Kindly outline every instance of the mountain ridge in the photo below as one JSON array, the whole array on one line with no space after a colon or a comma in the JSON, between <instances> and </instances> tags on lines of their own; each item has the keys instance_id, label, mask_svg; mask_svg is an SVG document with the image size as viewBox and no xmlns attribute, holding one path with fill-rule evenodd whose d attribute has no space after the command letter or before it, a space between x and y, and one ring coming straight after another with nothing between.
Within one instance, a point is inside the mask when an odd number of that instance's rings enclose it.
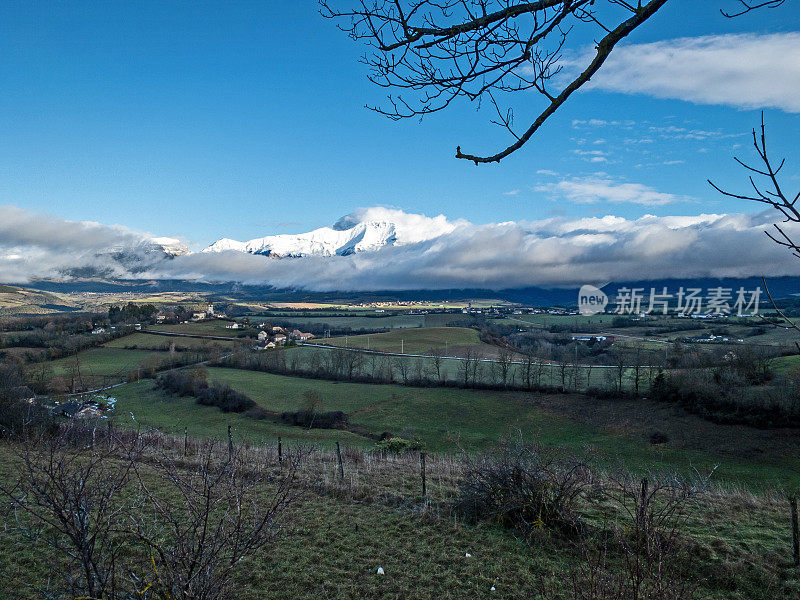
<instances>
[{"instance_id":1,"label":"mountain ridge","mask_svg":"<svg viewBox=\"0 0 800 600\"><path fill-rule=\"evenodd\" d=\"M365 214L360 220L351 215L342 218L331 227L322 227L308 232L296 234L276 234L253 239L244 242L228 238L222 238L202 250L203 253L213 253L235 251L280 258L315 256L346 256L362 252L372 252L388 246L399 246L432 239L451 232L456 226L440 218L404 222L403 219L377 218L371 218L371 214Z\"/></svg>"}]
</instances>

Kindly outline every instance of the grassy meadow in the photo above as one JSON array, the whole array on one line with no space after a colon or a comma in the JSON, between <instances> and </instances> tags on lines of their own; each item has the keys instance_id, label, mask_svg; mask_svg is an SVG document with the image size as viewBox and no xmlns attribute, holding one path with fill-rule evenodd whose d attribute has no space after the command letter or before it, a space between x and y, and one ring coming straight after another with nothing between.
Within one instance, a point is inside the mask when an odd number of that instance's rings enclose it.
<instances>
[{"instance_id":1,"label":"grassy meadow","mask_svg":"<svg viewBox=\"0 0 800 600\"><path fill-rule=\"evenodd\" d=\"M477 346L481 344L477 331L469 328L453 327L427 327L416 329L392 331L386 333L362 335L355 335L326 339L325 343L337 346L368 349L385 352L413 354L424 354L433 349L440 349Z\"/></svg>"},{"instance_id":2,"label":"grassy meadow","mask_svg":"<svg viewBox=\"0 0 800 600\"><path fill-rule=\"evenodd\" d=\"M250 396L258 405L274 415L301 408L305 391L314 390L322 396L323 411L341 410L350 416L350 424L365 434L378 435L386 432L420 439L430 451L442 453L481 452L513 437L592 456L609 468L621 467L643 473L648 470L691 472L716 470L714 477L721 483L753 489L784 488L800 484L800 442L789 435L763 436L745 427L715 425L688 414L676 419L670 410L652 403L626 404L622 415L613 416L613 403L586 399L578 395L552 395L334 382L222 368L209 368L208 380L222 382ZM374 440L348 431L293 428L268 419L257 420L196 405L194 399L173 397L153 389L153 381L143 381L116 388L112 395L117 398L115 422L130 427L153 427L172 434L182 434L185 425L194 437L225 439L227 425L232 425L237 437L255 444L282 436L286 439L332 446L336 441L362 448L374 446ZM668 432L669 442L651 445L649 435L658 427ZM593 425L584 413L593 408L597 414ZM709 439L722 440L709 446Z\"/></svg>"},{"instance_id":3,"label":"grassy meadow","mask_svg":"<svg viewBox=\"0 0 800 600\"><path fill-rule=\"evenodd\" d=\"M487 521L469 525L451 509L468 462L508 440L521 440L589 460L600 478L619 472L651 477L656 473L679 474L695 480L699 473L713 472L711 492L689 503L679 542L689 558L681 571L707 600L765 600L794 597L800 589L800 577L789 566L792 540L785 494L800 489L800 438L790 429L761 430L739 425L719 425L690 414L673 405L640 399L604 400L577 394L553 394L327 381L218 367L207 367L207 381L226 384L250 397L263 411L258 419L197 404L194 397L171 396L155 388L153 379L127 383L108 392L117 400L111 422L121 429L157 430L182 440L185 428L192 440L216 440L224 449L229 425L236 445L244 442L274 455L279 436L285 452L311 448L298 477L302 494L285 519L285 537L275 546L250 557L242 565L235 585L236 599L349 598L531 598L575 600L570 587L587 565L583 552L546 525L532 537ZM170 344L192 350L233 348L237 342L213 342L199 338L171 338L139 332L78 354L82 376L122 381L130 370L159 364L171 355ZM35 600L30 583L46 581L56 558L11 527L0 530L0 586L9 597ZM392 352L421 353L437 348L458 351L484 349L476 330L465 327L411 327L380 334L347 336L347 346ZM310 429L281 423L280 412L302 409L311 390L322 399L318 411L343 411L349 417L343 429ZM384 433L419 440L428 454L428 497L420 497L418 454L386 455L374 451L376 439ZM599 530L626 517L603 504L586 503L580 507L587 525ZM0 484L14 478L15 446L0 444ZM198 335L226 335L223 321L179 325L180 332ZM50 362L55 375L74 377L75 357ZM287 361L332 350L300 347L286 350ZM443 361L449 379L458 377L458 360ZM334 447L342 447L344 478L339 480ZM775 360L779 370L800 366L791 356ZM558 369L547 368L543 383L558 381ZM595 368L591 374L601 383L604 372ZM410 357L394 357L390 360L429 361ZM344 337L325 341L344 346Z\"/></svg>"}]
</instances>

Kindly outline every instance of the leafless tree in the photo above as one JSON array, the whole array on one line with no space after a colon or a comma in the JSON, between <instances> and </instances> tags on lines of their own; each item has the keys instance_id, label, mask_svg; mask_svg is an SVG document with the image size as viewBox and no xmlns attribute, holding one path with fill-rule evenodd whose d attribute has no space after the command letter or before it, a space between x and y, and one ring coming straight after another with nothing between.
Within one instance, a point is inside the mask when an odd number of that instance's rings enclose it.
<instances>
[{"instance_id":1,"label":"leafless tree","mask_svg":"<svg viewBox=\"0 0 800 600\"><path fill-rule=\"evenodd\" d=\"M274 541L280 532L279 516L295 496L293 457L285 457L280 467L271 462L272 454L238 448L231 452L215 452L209 443L194 459L175 453L170 439L157 435L90 428L79 422L63 426L56 434L26 438L20 448L16 474L0 484L0 496L5 499L2 525L29 537L32 543L43 542L60 554L52 569L64 584L30 584L37 597L121 600L139 597L161 600L218 600L229 595L230 583L243 559Z\"/></svg>"},{"instance_id":2,"label":"leafless tree","mask_svg":"<svg viewBox=\"0 0 800 600\"><path fill-rule=\"evenodd\" d=\"M499 349L498 354L497 363L500 377L503 386L506 386L508 383L510 371L513 365L513 361L515 354L514 350L508 347L504 346Z\"/></svg>"},{"instance_id":3,"label":"leafless tree","mask_svg":"<svg viewBox=\"0 0 800 600\"><path fill-rule=\"evenodd\" d=\"M442 349L437 347L438 348L431 348L428 353L431 358L431 363L435 372L435 376L437 381L441 381L441 368L443 361L443 353Z\"/></svg>"},{"instance_id":4,"label":"leafless tree","mask_svg":"<svg viewBox=\"0 0 800 600\"><path fill-rule=\"evenodd\" d=\"M199 464L190 466L178 465L171 454L163 453L154 457L156 482L150 469L138 469L139 483L147 502L131 519L138 539L148 547L152 555L152 568L147 572L134 573L140 592L146 588L151 597L163 600L218 600L229 596L231 584L236 568L244 559L274 542L281 532L279 516L295 498L293 461L284 460L280 470L270 463L263 452L250 452L240 447L226 460L216 455L208 444L199 456ZM171 494L159 493L159 486L174 490Z\"/></svg>"},{"instance_id":5,"label":"leafless tree","mask_svg":"<svg viewBox=\"0 0 800 600\"><path fill-rule=\"evenodd\" d=\"M786 163L784 157L776 167L768 152L766 130L762 111L760 130L752 129L753 146L758 158L758 163L754 166L734 156L734 160L749 172L748 179L752 190L742 194L726 191L708 179L708 183L716 190L727 197L761 203L773 208L782 216L782 224L773 223L774 231L765 231L766 235L775 243L788 249L795 257L800 258L800 246L793 239L788 231L788 227L794 227L800 224L800 211L797 206L800 195L800 190L795 195L787 194L780 178L781 172ZM773 307L788 327L800 332L800 327L785 315L775 303L765 280L763 280L765 290ZM783 2L772 3L768 2L758 6L779 5Z\"/></svg>"},{"instance_id":6,"label":"leafless tree","mask_svg":"<svg viewBox=\"0 0 800 600\"><path fill-rule=\"evenodd\" d=\"M394 367L400 375L401 379L403 383L408 383L410 374L410 365L408 359L401 357L396 357L393 362Z\"/></svg>"},{"instance_id":7,"label":"leafless tree","mask_svg":"<svg viewBox=\"0 0 800 600\"><path fill-rule=\"evenodd\" d=\"M323 399L320 393L315 390L306 390L303 394L300 406L300 410L309 414L311 418L310 417L309 429L312 429L315 420L318 414L322 412L324 405Z\"/></svg>"},{"instance_id":8,"label":"leafless tree","mask_svg":"<svg viewBox=\"0 0 800 600\"><path fill-rule=\"evenodd\" d=\"M424 381L425 375L425 364L421 358L415 358L412 364L413 372L413 380L418 383Z\"/></svg>"},{"instance_id":9,"label":"leafless tree","mask_svg":"<svg viewBox=\"0 0 800 600\"><path fill-rule=\"evenodd\" d=\"M533 383L535 359L535 355L531 350L527 350L524 354L524 358L522 368L522 377L525 385L528 390L533 389Z\"/></svg>"},{"instance_id":10,"label":"leafless tree","mask_svg":"<svg viewBox=\"0 0 800 600\"><path fill-rule=\"evenodd\" d=\"M632 375L635 395L639 393L640 384L643 376L644 367L642 357L642 344L636 343L633 350L630 354Z\"/></svg>"},{"instance_id":11,"label":"leafless tree","mask_svg":"<svg viewBox=\"0 0 800 600\"><path fill-rule=\"evenodd\" d=\"M483 358L482 354L478 351L476 351L471 362L471 378L473 386L477 385L483 378Z\"/></svg>"},{"instance_id":12,"label":"leafless tree","mask_svg":"<svg viewBox=\"0 0 800 600\"><path fill-rule=\"evenodd\" d=\"M131 442L116 439L110 443L94 444L95 432L78 425L64 426L57 434L26 438L19 454L19 469L14 482L0 484L0 490L16 516L6 522L16 523L17 528L32 539L41 540L64 558L64 568L55 570L64 579L61 591L75 598L117 598L125 588L125 581L120 579L121 554L127 549L121 524L127 511L126 503L119 499L133 476L134 464L145 448L140 437Z\"/></svg>"},{"instance_id":13,"label":"leafless tree","mask_svg":"<svg viewBox=\"0 0 800 600\"><path fill-rule=\"evenodd\" d=\"M786 162L785 158L775 167L771 158L768 153L764 118L762 112L760 131L752 130L753 145L759 160L759 166L751 165L734 156L735 161L751 173L748 177L752 191L740 194L727 191L721 188L709 180L709 184L722 194L728 197L761 203L772 207L779 212L783 219L783 223L800 223L800 212L796 206L800 196L800 191L793 196L786 193L778 177ZM800 258L800 247L791 238L782 225L774 224L775 232L765 232L774 242L789 249L794 255Z\"/></svg>"},{"instance_id":14,"label":"leafless tree","mask_svg":"<svg viewBox=\"0 0 800 600\"><path fill-rule=\"evenodd\" d=\"M372 353L368 355L368 359L369 371L372 378L379 378L381 375L381 360L380 355Z\"/></svg>"},{"instance_id":15,"label":"leafless tree","mask_svg":"<svg viewBox=\"0 0 800 600\"><path fill-rule=\"evenodd\" d=\"M472 362L474 362L474 354L472 350L468 348L465 352L462 360L458 361L458 368L460 379L464 387L469 387L470 379L472 372Z\"/></svg>"},{"instance_id":16,"label":"leafless tree","mask_svg":"<svg viewBox=\"0 0 800 600\"><path fill-rule=\"evenodd\" d=\"M370 70L368 77L376 85L397 92L389 95L387 105L367 107L392 119L417 118L448 108L458 98L481 104L485 99L496 116L490 121L508 131L513 141L504 149L486 154L475 154L456 149L456 158L472 161L476 164L498 162L522 147L563 104L598 72L618 44L644 24L667 4L665 0L320 0L322 16L336 21L337 26L355 40L365 43L368 49L362 61ZM514 109L505 107L504 96L527 91L537 92L543 101L541 109L526 128L518 130L514 125ZM760 8L781 6L786 0L736 0L735 10L721 10L726 17L736 17ZM595 37L594 49L585 58L565 60L564 53L580 56L580 45Z\"/></svg>"},{"instance_id":17,"label":"leafless tree","mask_svg":"<svg viewBox=\"0 0 800 600\"><path fill-rule=\"evenodd\" d=\"M687 556L685 547L680 544L680 534L685 523L691 498L702 492L702 488L675 477L651 476L641 481L628 476L612 475L607 481L601 482L591 500L601 502L605 508L612 506L620 520L611 527L613 544L620 549L620 562L609 560L608 542L598 551L586 544L580 544L586 560L572 574L572 597L576 600L631 600L647 598L657 600L695 600L702 596L698 593L699 583L681 576L681 567L692 558Z\"/></svg>"},{"instance_id":18,"label":"leafless tree","mask_svg":"<svg viewBox=\"0 0 800 600\"><path fill-rule=\"evenodd\" d=\"M607 381L614 390L619 393L623 393L624 387L624 379L627 369L625 358L625 353L619 349L613 349L608 353L611 360L611 368L606 369L606 375Z\"/></svg>"},{"instance_id":19,"label":"leafless tree","mask_svg":"<svg viewBox=\"0 0 800 600\"><path fill-rule=\"evenodd\" d=\"M355 376L360 374L364 368L366 361L363 353L359 351L351 351L345 353L344 360L344 364L348 379L353 379Z\"/></svg>"}]
</instances>

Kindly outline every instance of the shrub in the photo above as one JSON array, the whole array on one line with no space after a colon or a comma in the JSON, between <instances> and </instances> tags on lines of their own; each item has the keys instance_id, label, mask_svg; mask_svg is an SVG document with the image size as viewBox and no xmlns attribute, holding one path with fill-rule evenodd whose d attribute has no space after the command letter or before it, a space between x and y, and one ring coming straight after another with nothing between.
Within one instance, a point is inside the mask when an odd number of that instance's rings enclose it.
<instances>
[{"instance_id":1,"label":"shrub","mask_svg":"<svg viewBox=\"0 0 800 600\"><path fill-rule=\"evenodd\" d=\"M262 420L266 419L270 416L269 412L259 406L257 406L247 410L244 414L244 416L255 420Z\"/></svg>"},{"instance_id":2,"label":"shrub","mask_svg":"<svg viewBox=\"0 0 800 600\"><path fill-rule=\"evenodd\" d=\"M578 499L591 483L591 474L585 464L575 459L556 460L553 454L541 448L517 443L510 443L502 446L497 452L478 459L468 468L459 484L459 493L455 503L455 510L471 522L490 521L505 527L531 531L535 528L556 529L563 532L573 532L582 529L576 506Z\"/></svg>"},{"instance_id":3,"label":"shrub","mask_svg":"<svg viewBox=\"0 0 800 600\"><path fill-rule=\"evenodd\" d=\"M663 444L669 442L669 437L664 433L660 431L655 431L650 434L649 439L650 443L653 445Z\"/></svg>"},{"instance_id":4,"label":"shrub","mask_svg":"<svg viewBox=\"0 0 800 600\"><path fill-rule=\"evenodd\" d=\"M280 418L282 422L294 426L300 426L310 429L314 428L325 429L338 429L345 428L349 422L349 418L347 414L341 411L332 411L321 413L305 410L299 410L297 411L288 411L281 413Z\"/></svg>"},{"instance_id":5,"label":"shrub","mask_svg":"<svg viewBox=\"0 0 800 600\"><path fill-rule=\"evenodd\" d=\"M257 407L256 403L246 395L233 389L229 385L215 382L213 384L200 392L197 396L197 403L202 405L215 406L224 412L232 412L241 413Z\"/></svg>"},{"instance_id":6,"label":"shrub","mask_svg":"<svg viewBox=\"0 0 800 600\"><path fill-rule=\"evenodd\" d=\"M156 379L156 388L162 389L172 394L183 396L194 396L198 404L217 407L224 412L235 412L240 413L258 408L255 402L245 394L235 390L228 385L216 382L209 385L206 379L206 370L202 368L187 370L176 370L165 373Z\"/></svg>"},{"instance_id":7,"label":"shrub","mask_svg":"<svg viewBox=\"0 0 800 600\"><path fill-rule=\"evenodd\" d=\"M388 437L377 442L375 447L377 450L391 454L400 454L408 452L420 451L423 449L423 445L420 440L409 439L398 437Z\"/></svg>"}]
</instances>

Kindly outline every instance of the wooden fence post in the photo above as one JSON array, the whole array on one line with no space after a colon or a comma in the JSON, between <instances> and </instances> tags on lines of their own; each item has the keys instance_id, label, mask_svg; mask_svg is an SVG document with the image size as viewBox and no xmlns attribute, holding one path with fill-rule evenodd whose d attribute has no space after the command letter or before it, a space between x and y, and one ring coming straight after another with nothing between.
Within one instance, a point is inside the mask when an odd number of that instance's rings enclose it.
<instances>
[{"instance_id":1,"label":"wooden fence post","mask_svg":"<svg viewBox=\"0 0 800 600\"><path fill-rule=\"evenodd\" d=\"M336 449L338 461L339 475L341 480L345 479L344 478L343 464L339 442L337 440L336 445Z\"/></svg>"},{"instance_id":2,"label":"wooden fence post","mask_svg":"<svg viewBox=\"0 0 800 600\"><path fill-rule=\"evenodd\" d=\"M422 493L423 499L426 498L427 493L426 486L426 453L421 451L420 458L421 479L422 485Z\"/></svg>"},{"instance_id":3,"label":"wooden fence post","mask_svg":"<svg viewBox=\"0 0 800 600\"><path fill-rule=\"evenodd\" d=\"M800 537L798 529L798 501L796 496L789 499L790 504L793 538L793 563L795 567L800 566Z\"/></svg>"}]
</instances>

